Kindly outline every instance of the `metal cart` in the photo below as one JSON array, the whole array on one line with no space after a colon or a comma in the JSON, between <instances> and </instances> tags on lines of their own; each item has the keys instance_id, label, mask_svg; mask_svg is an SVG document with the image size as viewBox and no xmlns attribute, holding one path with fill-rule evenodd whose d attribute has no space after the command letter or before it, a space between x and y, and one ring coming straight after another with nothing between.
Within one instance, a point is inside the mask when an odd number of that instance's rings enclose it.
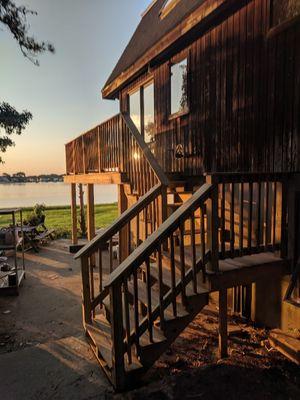
<instances>
[{"instance_id":1,"label":"metal cart","mask_svg":"<svg viewBox=\"0 0 300 400\"><path fill-rule=\"evenodd\" d=\"M10 235L10 241L5 239L3 243L0 243L0 295L19 295L19 288L22 281L25 277L24 241L22 208L13 208L11 209L0 209L0 216L11 216L11 223L7 231ZM18 259L17 251L21 249L21 260ZM17 225L17 218L19 215L19 225Z\"/></svg>"}]
</instances>

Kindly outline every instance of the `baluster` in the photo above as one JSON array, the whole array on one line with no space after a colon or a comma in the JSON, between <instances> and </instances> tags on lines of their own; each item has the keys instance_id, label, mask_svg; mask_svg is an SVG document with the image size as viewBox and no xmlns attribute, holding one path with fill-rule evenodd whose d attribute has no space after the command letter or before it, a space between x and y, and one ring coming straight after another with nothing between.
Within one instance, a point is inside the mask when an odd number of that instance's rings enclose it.
<instances>
[{"instance_id":1,"label":"baluster","mask_svg":"<svg viewBox=\"0 0 300 400\"><path fill-rule=\"evenodd\" d=\"M261 242L261 192L262 194L261 186L261 182L259 182L258 185L258 197L257 222L257 252L261 251L260 250Z\"/></svg>"},{"instance_id":2,"label":"baluster","mask_svg":"<svg viewBox=\"0 0 300 400\"><path fill-rule=\"evenodd\" d=\"M240 234L239 242L240 256L244 255L243 254L244 244L244 185L243 181L240 185L240 206L239 225L239 236Z\"/></svg>"},{"instance_id":3,"label":"baluster","mask_svg":"<svg viewBox=\"0 0 300 400\"><path fill-rule=\"evenodd\" d=\"M92 319L92 310L90 294L90 287L89 266L89 262L88 257L82 257L81 260L81 266L82 284L83 306L83 318L84 324L86 324L91 323Z\"/></svg>"},{"instance_id":4,"label":"baluster","mask_svg":"<svg viewBox=\"0 0 300 400\"><path fill-rule=\"evenodd\" d=\"M200 226L201 231L200 233L201 239L201 258L203 263L204 269L205 271L205 258L206 252L205 233L205 224L204 217L205 219L203 207L202 209L202 206L200 209L200 221L201 227ZM203 275L203 279L205 279L205 278Z\"/></svg>"},{"instance_id":5,"label":"baluster","mask_svg":"<svg viewBox=\"0 0 300 400\"><path fill-rule=\"evenodd\" d=\"M231 191L230 210L230 251L232 259L234 257L235 241L235 227L234 223L235 223L234 219L234 215L235 207L234 209L235 203L234 205L235 193L235 185L233 182L231 185Z\"/></svg>"},{"instance_id":6,"label":"baluster","mask_svg":"<svg viewBox=\"0 0 300 400\"><path fill-rule=\"evenodd\" d=\"M186 296L185 277L185 258L184 239L184 231L185 227L184 226L184 222L181 222L179 227L180 235L180 263L181 279L181 283L182 303L185 304L186 302Z\"/></svg>"},{"instance_id":7,"label":"baluster","mask_svg":"<svg viewBox=\"0 0 300 400\"><path fill-rule=\"evenodd\" d=\"M287 241L288 237L287 232L287 202L288 188L288 184L287 180L283 181L282 180L281 197L282 204L281 209L281 257L284 258L287 256Z\"/></svg>"},{"instance_id":8,"label":"baluster","mask_svg":"<svg viewBox=\"0 0 300 400\"><path fill-rule=\"evenodd\" d=\"M99 266L99 292L101 293L103 289L103 271L102 254L102 250L100 249L98 250Z\"/></svg>"},{"instance_id":9,"label":"baluster","mask_svg":"<svg viewBox=\"0 0 300 400\"><path fill-rule=\"evenodd\" d=\"M109 241L109 267L110 273L113 272L113 244L112 237Z\"/></svg>"},{"instance_id":10,"label":"baluster","mask_svg":"<svg viewBox=\"0 0 300 400\"><path fill-rule=\"evenodd\" d=\"M249 184L249 206L248 225L248 252L251 253L252 241L252 225L253 207L253 184L251 181Z\"/></svg>"},{"instance_id":11,"label":"baluster","mask_svg":"<svg viewBox=\"0 0 300 400\"><path fill-rule=\"evenodd\" d=\"M132 362L131 344L130 325L130 308L128 299L129 295L128 288L128 283L126 278L124 278L123 288L124 290L124 297L125 319L125 328L127 344L127 351L128 361L130 365Z\"/></svg>"},{"instance_id":12,"label":"baluster","mask_svg":"<svg viewBox=\"0 0 300 400\"><path fill-rule=\"evenodd\" d=\"M265 250L267 250L270 242L270 207L269 209L270 201L270 183L268 180L266 183L266 227L266 231L265 236L266 234L265 245Z\"/></svg>"},{"instance_id":13,"label":"baluster","mask_svg":"<svg viewBox=\"0 0 300 400\"><path fill-rule=\"evenodd\" d=\"M150 258L146 258L146 274L147 294L147 309L148 329L150 341L151 342L153 342L153 330L152 311L152 307L151 288L151 283L150 264Z\"/></svg>"},{"instance_id":14,"label":"baluster","mask_svg":"<svg viewBox=\"0 0 300 400\"><path fill-rule=\"evenodd\" d=\"M90 256L89 259L89 266L90 274L89 272L90 282L90 295L91 301L93 301L95 297L94 279L94 273L93 268L94 270L93 256ZM93 317L95 317L95 309L93 309L92 312Z\"/></svg>"},{"instance_id":15,"label":"baluster","mask_svg":"<svg viewBox=\"0 0 300 400\"><path fill-rule=\"evenodd\" d=\"M273 233L272 237L273 243L273 251L275 250L276 244L276 234L277 216L277 183L275 180L273 188L274 187L273 208Z\"/></svg>"},{"instance_id":16,"label":"baluster","mask_svg":"<svg viewBox=\"0 0 300 400\"><path fill-rule=\"evenodd\" d=\"M159 245L156 255L157 259L157 263L159 283L159 295L160 315L160 322L161 330L164 330L164 318L163 299L163 281L162 262L162 256L161 245Z\"/></svg>"},{"instance_id":17,"label":"baluster","mask_svg":"<svg viewBox=\"0 0 300 400\"><path fill-rule=\"evenodd\" d=\"M226 186L224 182L222 185L222 189L221 208L221 250L222 258L225 258L225 250L226 252L225 243L225 190Z\"/></svg>"},{"instance_id":18,"label":"baluster","mask_svg":"<svg viewBox=\"0 0 300 400\"><path fill-rule=\"evenodd\" d=\"M140 223L139 212L136 217L136 247L140 246L139 245L140 235Z\"/></svg>"},{"instance_id":19,"label":"baluster","mask_svg":"<svg viewBox=\"0 0 300 400\"><path fill-rule=\"evenodd\" d=\"M175 255L174 242L174 238L173 234L171 234L170 239L170 261L171 279L172 299L173 313L176 318L177 316L177 311L176 292L175 290L176 286L176 281L175 262Z\"/></svg>"},{"instance_id":20,"label":"baluster","mask_svg":"<svg viewBox=\"0 0 300 400\"><path fill-rule=\"evenodd\" d=\"M127 229L128 245L128 257L131 253L131 225L130 220L127 225Z\"/></svg>"},{"instance_id":21,"label":"baluster","mask_svg":"<svg viewBox=\"0 0 300 400\"><path fill-rule=\"evenodd\" d=\"M191 239L192 255L192 259L193 279L193 289L195 294L197 294L197 272L196 257L196 253L195 234L195 216L194 212L191 216L190 220L191 228Z\"/></svg>"},{"instance_id":22,"label":"baluster","mask_svg":"<svg viewBox=\"0 0 300 400\"><path fill-rule=\"evenodd\" d=\"M120 282L109 287L110 295L110 305L111 327L112 351L112 360L113 366L112 371L112 375L114 386L119 388L123 388L125 384L125 377L124 354L124 344L123 321L122 291Z\"/></svg>"},{"instance_id":23,"label":"baluster","mask_svg":"<svg viewBox=\"0 0 300 400\"><path fill-rule=\"evenodd\" d=\"M134 312L135 336L136 352L138 356L139 350L139 309L138 290L138 282L137 271L136 269L133 273L133 280L134 286L133 284L134 290Z\"/></svg>"},{"instance_id":24,"label":"baluster","mask_svg":"<svg viewBox=\"0 0 300 400\"><path fill-rule=\"evenodd\" d=\"M148 206L146 206L143 212L144 212L144 222L145 236L145 240L147 239L148 235Z\"/></svg>"}]
</instances>

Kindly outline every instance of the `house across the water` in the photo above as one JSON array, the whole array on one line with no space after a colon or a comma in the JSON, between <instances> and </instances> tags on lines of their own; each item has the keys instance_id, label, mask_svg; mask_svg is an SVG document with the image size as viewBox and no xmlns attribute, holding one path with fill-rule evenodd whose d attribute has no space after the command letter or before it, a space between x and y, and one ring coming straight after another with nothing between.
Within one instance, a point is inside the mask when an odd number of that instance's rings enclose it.
<instances>
[{"instance_id":1,"label":"house across the water","mask_svg":"<svg viewBox=\"0 0 300 400\"><path fill-rule=\"evenodd\" d=\"M235 313L268 327L290 333L300 328L299 289L300 225L300 1L293 0L155 0L146 10L133 36L102 90L103 99L119 99L120 113L78 137L66 145L66 182L71 183L73 219L73 243L77 244L76 184L87 184L87 199L89 243L76 254L82 266L84 328L95 354L107 375L117 389L125 389L158 358L213 297L219 301L219 348L221 357L227 356L227 313ZM118 184L119 218L109 227L96 235L94 219L94 184ZM287 346L284 351L290 357L300 357Z\"/></svg>"}]
</instances>

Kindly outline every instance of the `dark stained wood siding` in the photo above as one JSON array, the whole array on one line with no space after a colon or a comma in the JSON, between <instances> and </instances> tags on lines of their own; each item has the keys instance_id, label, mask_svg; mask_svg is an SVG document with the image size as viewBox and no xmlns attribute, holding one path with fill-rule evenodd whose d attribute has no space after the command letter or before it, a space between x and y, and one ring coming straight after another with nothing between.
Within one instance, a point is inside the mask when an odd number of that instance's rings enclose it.
<instances>
[{"instance_id":1,"label":"dark stained wood siding","mask_svg":"<svg viewBox=\"0 0 300 400\"><path fill-rule=\"evenodd\" d=\"M169 120L170 100L169 60L154 68L155 98L156 141L154 145L154 153L166 172L193 175L198 175L204 172L227 171L237 172L258 171L300 171L300 23L298 19L283 29L270 29L270 0L253 0L191 44L188 49L189 75L190 113L180 118ZM176 160L175 153L177 144L183 144L185 157ZM121 94L121 110L126 111L126 89Z\"/></svg>"}]
</instances>

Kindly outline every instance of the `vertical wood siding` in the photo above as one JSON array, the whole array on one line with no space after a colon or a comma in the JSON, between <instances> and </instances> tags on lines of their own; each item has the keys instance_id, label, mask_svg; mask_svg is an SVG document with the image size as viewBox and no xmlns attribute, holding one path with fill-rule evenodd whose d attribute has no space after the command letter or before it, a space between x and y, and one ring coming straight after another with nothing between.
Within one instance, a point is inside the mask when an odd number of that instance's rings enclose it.
<instances>
[{"instance_id":1,"label":"vertical wood siding","mask_svg":"<svg viewBox=\"0 0 300 400\"><path fill-rule=\"evenodd\" d=\"M204 172L229 171L243 172L266 171L300 171L300 26L299 22L275 34L270 33L270 0L253 0L189 46L189 79L190 113L186 116L173 120L169 120L170 96L169 60L154 69L156 138L154 146L154 153L166 172L193 175L198 175ZM185 157L181 159L174 158L177 144L183 144ZM126 89L121 94L121 109L126 112Z\"/></svg>"}]
</instances>

